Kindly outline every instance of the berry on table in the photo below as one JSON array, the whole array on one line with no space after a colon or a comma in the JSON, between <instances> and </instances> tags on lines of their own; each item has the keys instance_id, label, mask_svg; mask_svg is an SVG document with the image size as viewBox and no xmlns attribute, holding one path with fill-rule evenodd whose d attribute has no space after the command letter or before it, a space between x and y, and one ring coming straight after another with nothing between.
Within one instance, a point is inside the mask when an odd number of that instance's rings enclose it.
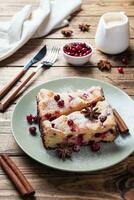
<instances>
[{"instance_id":1,"label":"berry on table","mask_svg":"<svg viewBox=\"0 0 134 200\"><path fill-rule=\"evenodd\" d=\"M124 73L124 69L122 67L118 67L117 71L118 69L118 73L123 74Z\"/></svg>"}]
</instances>

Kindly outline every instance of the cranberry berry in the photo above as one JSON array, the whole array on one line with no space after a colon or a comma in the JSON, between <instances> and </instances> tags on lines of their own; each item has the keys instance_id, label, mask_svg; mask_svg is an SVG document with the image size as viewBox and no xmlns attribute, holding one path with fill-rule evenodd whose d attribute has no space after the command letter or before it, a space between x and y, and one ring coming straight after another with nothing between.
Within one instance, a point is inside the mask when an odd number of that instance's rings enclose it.
<instances>
[{"instance_id":1,"label":"cranberry berry","mask_svg":"<svg viewBox=\"0 0 134 200\"><path fill-rule=\"evenodd\" d=\"M72 127L71 130L73 132L77 131L76 130L75 127Z\"/></svg>"},{"instance_id":2,"label":"cranberry berry","mask_svg":"<svg viewBox=\"0 0 134 200\"><path fill-rule=\"evenodd\" d=\"M71 119L67 121L68 126L72 127L74 124L73 119L72 121Z\"/></svg>"},{"instance_id":3,"label":"cranberry berry","mask_svg":"<svg viewBox=\"0 0 134 200\"><path fill-rule=\"evenodd\" d=\"M28 123L31 124L32 124L33 120L33 118L32 114L28 115L26 117Z\"/></svg>"},{"instance_id":4,"label":"cranberry berry","mask_svg":"<svg viewBox=\"0 0 134 200\"><path fill-rule=\"evenodd\" d=\"M119 71L117 72L123 74L124 73L124 69L121 67L120 66L117 70Z\"/></svg>"},{"instance_id":5,"label":"cranberry berry","mask_svg":"<svg viewBox=\"0 0 134 200\"><path fill-rule=\"evenodd\" d=\"M35 123L35 124L38 123L38 116L34 116L31 114L29 115L27 115L26 118L28 123L30 124Z\"/></svg>"},{"instance_id":6,"label":"cranberry berry","mask_svg":"<svg viewBox=\"0 0 134 200\"><path fill-rule=\"evenodd\" d=\"M92 49L84 43L80 43L76 42L77 43L72 43L65 45L63 49L64 53L68 54L69 55L78 57L85 56L91 53Z\"/></svg>"},{"instance_id":7,"label":"cranberry berry","mask_svg":"<svg viewBox=\"0 0 134 200\"><path fill-rule=\"evenodd\" d=\"M55 124L53 123L51 125L53 129L55 126Z\"/></svg>"},{"instance_id":8,"label":"cranberry berry","mask_svg":"<svg viewBox=\"0 0 134 200\"><path fill-rule=\"evenodd\" d=\"M33 116L33 121L35 124L38 123L38 116Z\"/></svg>"},{"instance_id":9,"label":"cranberry berry","mask_svg":"<svg viewBox=\"0 0 134 200\"><path fill-rule=\"evenodd\" d=\"M64 100L59 100L58 103L57 103L60 108L63 108L64 106Z\"/></svg>"},{"instance_id":10,"label":"cranberry berry","mask_svg":"<svg viewBox=\"0 0 134 200\"><path fill-rule=\"evenodd\" d=\"M55 101L58 102L60 99L60 94L59 96L58 94L54 96Z\"/></svg>"},{"instance_id":11,"label":"cranberry berry","mask_svg":"<svg viewBox=\"0 0 134 200\"><path fill-rule=\"evenodd\" d=\"M36 127L32 126L34 127L30 127L29 129L29 133L34 136L35 136L37 132L36 131Z\"/></svg>"},{"instance_id":12,"label":"cranberry berry","mask_svg":"<svg viewBox=\"0 0 134 200\"><path fill-rule=\"evenodd\" d=\"M73 121L74 120L69 119L67 122L68 126L69 126L71 131L74 132L76 131L76 127Z\"/></svg>"},{"instance_id":13,"label":"cranberry berry","mask_svg":"<svg viewBox=\"0 0 134 200\"><path fill-rule=\"evenodd\" d=\"M49 121L52 121L56 119L56 117L54 116L50 118Z\"/></svg>"},{"instance_id":14,"label":"cranberry berry","mask_svg":"<svg viewBox=\"0 0 134 200\"><path fill-rule=\"evenodd\" d=\"M45 118L48 120L50 120L52 116L51 113L47 113L46 115L45 113Z\"/></svg>"}]
</instances>

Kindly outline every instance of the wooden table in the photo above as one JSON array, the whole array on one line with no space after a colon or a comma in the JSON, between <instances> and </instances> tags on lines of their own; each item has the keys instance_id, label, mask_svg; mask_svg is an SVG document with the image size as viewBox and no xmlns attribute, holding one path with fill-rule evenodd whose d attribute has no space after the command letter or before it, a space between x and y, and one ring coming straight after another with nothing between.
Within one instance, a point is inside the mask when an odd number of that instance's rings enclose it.
<instances>
[{"instance_id":1,"label":"wooden table","mask_svg":"<svg viewBox=\"0 0 134 200\"><path fill-rule=\"evenodd\" d=\"M133 58L134 50L134 0L83 0L82 10L74 15L70 23L70 29L74 31L74 33L71 39L65 39L62 35L60 30L56 31L44 38L36 39L32 39L19 50L14 55L0 63L0 88L18 72L21 68L45 43L48 45L55 43L61 46L68 41L80 40L90 42L95 48L94 41L94 37L99 18L105 11L125 11L129 17L131 37L130 42L130 48L127 53L129 60L129 66L124 68L125 73L120 75L117 71L117 67L122 65L120 60L120 56L114 56L108 57L96 50L89 64L82 67L73 67L68 65L63 58L61 53L60 58L51 69L48 70L44 73L40 73L27 89L28 90L46 81L68 76L73 76L90 77L109 82L125 91L129 95L134 99L134 56ZM126 173L127 169L131 169L134 173L134 154L128 157L126 160L115 166L106 170L97 172L91 174L87 173L83 174L69 173L57 171L42 165L36 162L26 155L19 147L15 141L11 132L11 116L17 101L4 113L0 113L0 153L8 153L32 184L36 191L36 195L37 199L56 200L68 199L73 200L77 199L100 200L120 200L122 199L119 192L116 187L115 182L116 178L121 176ZM5 1L0 0L0 21L8 20L12 15L18 11L27 3L32 3L36 8L36 1L32 0L3 0ZM0 200L15 199L21 199L18 193L2 170L0 168ZM111 72L103 72L99 71L96 65L99 60L107 57L113 65ZM86 22L92 25L89 32L82 33L78 28L79 23Z\"/></svg>"}]
</instances>

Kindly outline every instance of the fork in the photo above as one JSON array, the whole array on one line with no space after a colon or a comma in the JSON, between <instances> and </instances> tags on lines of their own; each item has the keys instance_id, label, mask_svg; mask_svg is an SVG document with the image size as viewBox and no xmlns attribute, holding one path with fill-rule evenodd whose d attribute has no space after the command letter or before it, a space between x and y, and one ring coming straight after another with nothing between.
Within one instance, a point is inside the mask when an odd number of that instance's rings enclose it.
<instances>
[{"instance_id":1,"label":"fork","mask_svg":"<svg viewBox=\"0 0 134 200\"><path fill-rule=\"evenodd\" d=\"M46 54L47 50L46 45L41 49L39 49L41 50L37 52L36 55L25 64L21 71L18 72L20 73L18 73L4 86L0 91L0 99L2 99L12 88L20 79L20 77L21 79L23 75L24 76L30 67L34 64L40 61Z\"/></svg>"},{"instance_id":2,"label":"fork","mask_svg":"<svg viewBox=\"0 0 134 200\"><path fill-rule=\"evenodd\" d=\"M56 61L57 60L60 48L59 48L55 46L54 45L46 57L45 60L40 63L27 78L23 81L22 82L13 92L3 103L1 101L0 106L0 111L4 111L9 105L16 97L23 87L33 78L40 68L45 67L51 67Z\"/></svg>"}]
</instances>

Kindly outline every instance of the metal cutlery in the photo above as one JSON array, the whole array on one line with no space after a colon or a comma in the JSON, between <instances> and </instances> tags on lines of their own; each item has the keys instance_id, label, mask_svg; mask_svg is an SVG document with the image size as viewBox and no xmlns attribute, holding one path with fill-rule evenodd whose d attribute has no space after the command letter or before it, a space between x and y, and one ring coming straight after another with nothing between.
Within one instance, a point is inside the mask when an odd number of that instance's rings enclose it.
<instances>
[{"instance_id":1,"label":"metal cutlery","mask_svg":"<svg viewBox=\"0 0 134 200\"><path fill-rule=\"evenodd\" d=\"M56 61L57 60L60 48L54 46L50 51L44 60L45 61L42 61L24 81L19 85L7 99L3 102L1 102L0 106L0 110L3 111L8 107L10 103L14 100L24 86L33 78L40 68L45 67L51 67Z\"/></svg>"},{"instance_id":2,"label":"metal cutlery","mask_svg":"<svg viewBox=\"0 0 134 200\"><path fill-rule=\"evenodd\" d=\"M0 92L0 99L6 95L10 90L13 86L13 84L14 86L16 82L17 84L17 82L27 71L32 65L40 61L46 54L47 50L46 45L31 59L31 60L26 63L21 71L10 81L9 80L9 84L8 82L6 86L5 84L5 86Z\"/></svg>"}]
</instances>

